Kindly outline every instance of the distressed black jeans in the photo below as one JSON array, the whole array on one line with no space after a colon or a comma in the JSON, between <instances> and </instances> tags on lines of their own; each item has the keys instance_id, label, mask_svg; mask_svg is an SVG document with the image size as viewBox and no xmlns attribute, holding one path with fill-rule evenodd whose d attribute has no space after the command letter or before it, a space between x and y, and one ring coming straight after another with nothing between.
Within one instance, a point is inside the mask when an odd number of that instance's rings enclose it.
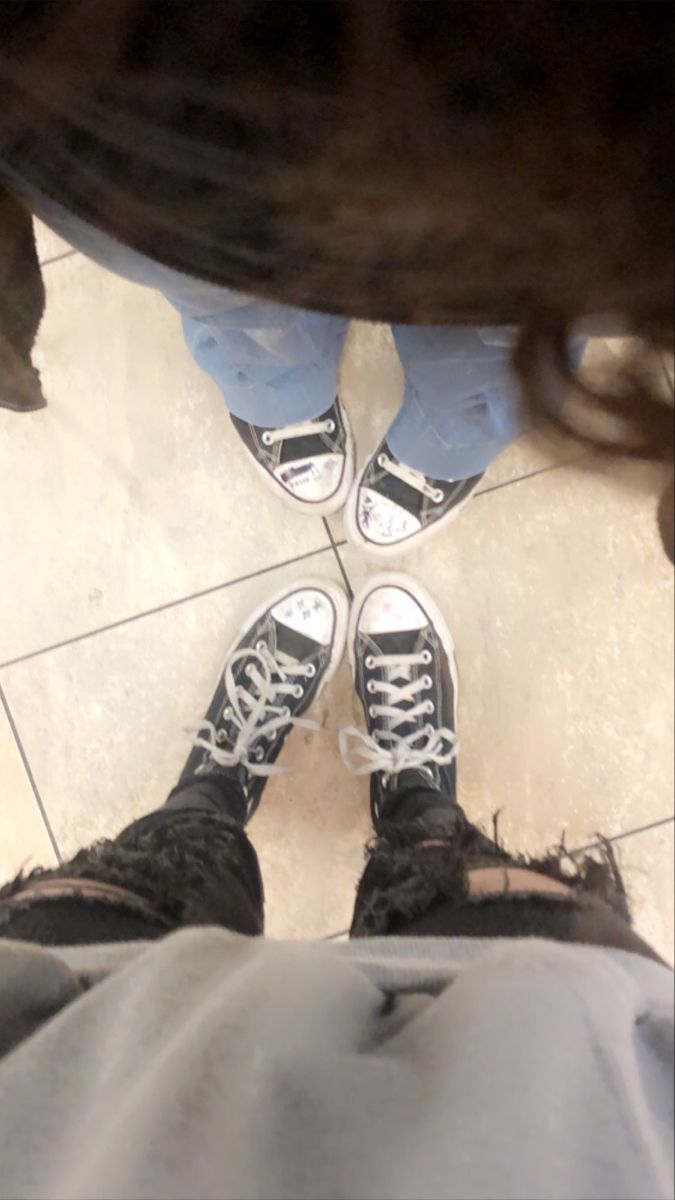
<instances>
[{"instance_id":1,"label":"distressed black jeans","mask_svg":"<svg viewBox=\"0 0 675 1200\"><path fill-rule=\"evenodd\" d=\"M351 936L406 935L509 937L535 936L623 948L654 958L658 957L632 929L624 888L609 845L600 860L566 863L560 851L535 861L506 852L496 835L489 837L468 821L462 809L429 790L412 789L391 797L369 850L367 864L357 889ZM164 806L132 823L114 839L97 842L57 868L20 876L0 890L0 936L55 945L78 944L160 937L170 931L190 925L217 924L246 935L259 935L264 929L264 892L257 856L243 828L245 797L231 781L205 778L188 781L173 791ZM570 887L565 897L526 891L472 896L470 878L473 869L499 865L528 868Z\"/></svg>"}]
</instances>

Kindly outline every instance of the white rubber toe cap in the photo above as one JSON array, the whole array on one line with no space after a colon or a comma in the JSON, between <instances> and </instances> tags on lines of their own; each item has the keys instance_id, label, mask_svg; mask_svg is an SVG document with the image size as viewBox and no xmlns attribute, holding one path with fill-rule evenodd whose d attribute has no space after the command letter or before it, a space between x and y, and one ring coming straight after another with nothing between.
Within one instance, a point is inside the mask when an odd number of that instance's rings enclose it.
<instances>
[{"instance_id":1,"label":"white rubber toe cap","mask_svg":"<svg viewBox=\"0 0 675 1200\"><path fill-rule=\"evenodd\" d=\"M359 531L364 538L379 546L393 546L418 532L422 525L414 515L372 489L360 486L357 501L357 519Z\"/></svg>"},{"instance_id":2,"label":"white rubber toe cap","mask_svg":"<svg viewBox=\"0 0 675 1200\"><path fill-rule=\"evenodd\" d=\"M302 588L292 593L271 609L271 615L278 623L304 635L320 645L329 645L333 638L336 618L336 610L329 597L324 591L313 588Z\"/></svg>"},{"instance_id":3,"label":"white rubber toe cap","mask_svg":"<svg viewBox=\"0 0 675 1200\"><path fill-rule=\"evenodd\" d=\"M429 622L427 615L409 592L401 587L393 586L383 586L375 589L366 598L358 618L358 632L364 634L378 634L403 630L408 631L424 628Z\"/></svg>"}]
</instances>

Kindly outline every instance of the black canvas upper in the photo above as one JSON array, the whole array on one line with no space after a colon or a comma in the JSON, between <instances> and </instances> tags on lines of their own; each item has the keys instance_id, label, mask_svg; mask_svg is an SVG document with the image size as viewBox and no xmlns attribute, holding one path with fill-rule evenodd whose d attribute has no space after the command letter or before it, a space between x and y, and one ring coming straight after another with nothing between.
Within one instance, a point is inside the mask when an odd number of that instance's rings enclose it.
<instances>
[{"instance_id":1,"label":"black canvas upper","mask_svg":"<svg viewBox=\"0 0 675 1200\"><path fill-rule=\"evenodd\" d=\"M313 677L300 680L303 690L301 698L285 695L282 702L288 706L290 716L301 716L313 702L331 657L332 646L319 644L312 639L276 620L269 609L245 631L234 650L253 649L263 642L274 656L279 651L299 662L314 664L315 670ZM235 779L243 788L247 797L248 817L255 811L267 781L266 777L254 775L241 766L222 766L211 757L208 749L198 745L192 748L179 779L180 784L196 776L211 775L224 775ZM231 718L223 715L229 704L223 671L220 675L204 719L212 722L222 739L220 743L225 750L231 749L238 731ZM254 739L251 744L253 752L258 752L265 763L271 763L276 760L292 726L287 725L275 732L271 741L264 738ZM251 692L251 684L246 674L247 666L256 660L253 653L250 658L244 656L236 662L233 673L235 684Z\"/></svg>"},{"instance_id":2,"label":"black canvas upper","mask_svg":"<svg viewBox=\"0 0 675 1200\"><path fill-rule=\"evenodd\" d=\"M275 427L254 425L230 414L235 429L257 463L271 475L278 466L288 463L288 470L293 471L293 462L325 454L346 454L347 434L339 399L337 395L332 405L322 414L314 419L318 422L332 420L334 427L332 433L326 430L313 434L274 441L271 445L266 445L263 439L264 433L274 431ZM343 461L341 474L335 483L335 491L340 487L346 465ZM302 502L311 507L312 500Z\"/></svg>"},{"instance_id":3,"label":"black canvas upper","mask_svg":"<svg viewBox=\"0 0 675 1200\"><path fill-rule=\"evenodd\" d=\"M389 679L389 669L381 666L368 667L366 659L371 655L417 654L427 651L431 658L430 663L410 666L410 679L416 679L428 675L432 686L420 692L414 702L399 706L400 711L414 707L418 700L428 699L435 705L433 714L420 715L396 726L396 733L404 736L427 725L455 730L455 691L447 655L438 634L430 621L423 629L373 634L358 633L355 651L355 688L364 708L368 729L371 734L386 727L387 717L370 717L368 710L372 702L379 703L380 697L368 693L368 680ZM444 766L430 762L421 769L406 770L406 787L436 788L450 803L456 799L457 777L456 758ZM371 774L371 814L376 828L386 804L388 794L400 796L400 781L395 775L387 779L380 771Z\"/></svg>"}]
</instances>

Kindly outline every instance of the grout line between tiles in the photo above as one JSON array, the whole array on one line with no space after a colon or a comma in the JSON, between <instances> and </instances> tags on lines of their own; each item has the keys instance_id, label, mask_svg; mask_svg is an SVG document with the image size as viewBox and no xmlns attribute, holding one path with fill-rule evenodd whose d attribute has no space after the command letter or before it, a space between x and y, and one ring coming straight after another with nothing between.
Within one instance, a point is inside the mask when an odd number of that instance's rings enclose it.
<instances>
[{"instance_id":1,"label":"grout line between tiles","mask_svg":"<svg viewBox=\"0 0 675 1200\"><path fill-rule=\"evenodd\" d=\"M474 496L475 499L514 484L532 479L540 475L572 465L590 456L585 454L575 456L558 463L553 463L517 477L493 485L477 491Z\"/></svg>"},{"instance_id":2,"label":"grout line between tiles","mask_svg":"<svg viewBox=\"0 0 675 1200\"><path fill-rule=\"evenodd\" d=\"M0 702L5 713L16 745L34 795L35 800L40 813L47 833L58 863L62 865L63 859L32 771L7 699L4 690L0 683Z\"/></svg>"},{"instance_id":3,"label":"grout line between tiles","mask_svg":"<svg viewBox=\"0 0 675 1200\"><path fill-rule=\"evenodd\" d=\"M327 519L324 516L323 521L330 543L332 549L338 564L347 592L350 602L354 600L354 593L345 568L339 553L339 546L346 545L346 539L341 540L338 544L334 539Z\"/></svg>"},{"instance_id":4,"label":"grout line between tiles","mask_svg":"<svg viewBox=\"0 0 675 1200\"><path fill-rule=\"evenodd\" d=\"M195 592L132 615L90 630L78 635L53 643L0 663L0 670L6 669L45 654L80 642L134 622L217 592L246 581L318 555L327 553L333 549L335 544L322 546L300 555L275 563L224 582Z\"/></svg>"},{"instance_id":5,"label":"grout line between tiles","mask_svg":"<svg viewBox=\"0 0 675 1200\"><path fill-rule=\"evenodd\" d=\"M675 820L675 816L670 816L624 832L606 839L608 843L613 843L671 823ZM569 852L571 856L577 855L598 847L603 845L601 841L596 840Z\"/></svg>"},{"instance_id":6,"label":"grout line between tiles","mask_svg":"<svg viewBox=\"0 0 675 1200\"><path fill-rule=\"evenodd\" d=\"M71 249L47 259L40 261L39 265L41 268L79 253L76 249Z\"/></svg>"}]
</instances>

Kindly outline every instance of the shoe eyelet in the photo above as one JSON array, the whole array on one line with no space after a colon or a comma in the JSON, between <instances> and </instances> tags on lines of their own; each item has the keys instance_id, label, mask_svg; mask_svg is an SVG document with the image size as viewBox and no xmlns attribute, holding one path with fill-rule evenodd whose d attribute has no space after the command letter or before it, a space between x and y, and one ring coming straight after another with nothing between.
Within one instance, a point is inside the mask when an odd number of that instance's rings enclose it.
<instances>
[{"instance_id":1,"label":"shoe eyelet","mask_svg":"<svg viewBox=\"0 0 675 1200\"><path fill-rule=\"evenodd\" d=\"M254 753L255 754L255 758L259 763L263 760L265 756L265 752L262 746L257 746Z\"/></svg>"},{"instance_id":2,"label":"shoe eyelet","mask_svg":"<svg viewBox=\"0 0 675 1200\"><path fill-rule=\"evenodd\" d=\"M431 652L426 648L421 654L422 660L425 665L429 665L432 660L432 656Z\"/></svg>"},{"instance_id":3,"label":"shoe eyelet","mask_svg":"<svg viewBox=\"0 0 675 1200\"><path fill-rule=\"evenodd\" d=\"M365 659L365 666L368 670L372 670L375 665L374 655L368 655Z\"/></svg>"},{"instance_id":4,"label":"shoe eyelet","mask_svg":"<svg viewBox=\"0 0 675 1200\"><path fill-rule=\"evenodd\" d=\"M368 714L371 719L374 719L376 715L375 710L375 706L371 705L368 708Z\"/></svg>"},{"instance_id":5,"label":"shoe eyelet","mask_svg":"<svg viewBox=\"0 0 675 1200\"><path fill-rule=\"evenodd\" d=\"M247 664L244 672L247 677L251 677L253 668L251 664Z\"/></svg>"},{"instance_id":6,"label":"shoe eyelet","mask_svg":"<svg viewBox=\"0 0 675 1200\"><path fill-rule=\"evenodd\" d=\"M229 720L232 715L232 707L228 706L223 709L222 715L222 720Z\"/></svg>"},{"instance_id":7,"label":"shoe eyelet","mask_svg":"<svg viewBox=\"0 0 675 1200\"><path fill-rule=\"evenodd\" d=\"M313 663L308 663L306 669L306 673L309 678L313 678L316 674L316 668Z\"/></svg>"},{"instance_id":8,"label":"shoe eyelet","mask_svg":"<svg viewBox=\"0 0 675 1200\"><path fill-rule=\"evenodd\" d=\"M332 419L328 419L326 426L326 431L330 434L334 433L336 428L335 423Z\"/></svg>"},{"instance_id":9,"label":"shoe eyelet","mask_svg":"<svg viewBox=\"0 0 675 1200\"><path fill-rule=\"evenodd\" d=\"M222 730L218 730L216 734L216 742L221 745L227 741L227 736L226 731Z\"/></svg>"},{"instance_id":10,"label":"shoe eyelet","mask_svg":"<svg viewBox=\"0 0 675 1200\"><path fill-rule=\"evenodd\" d=\"M445 499L445 495L442 489L435 489L432 494L432 500L438 504L442 503Z\"/></svg>"},{"instance_id":11,"label":"shoe eyelet","mask_svg":"<svg viewBox=\"0 0 675 1200\"><path fill-rule=\"evenodd\" d=\"M270 446L272 443L272 434L268 431L263 431L261 438L262 443L266 446Z\"/></svg>"},{"instance_id":12,"label":"shoe eyelet","mask_svg":"<svg viewBox=\"0 0 675 1200\"><path fill-rule=\"evenodd\" d=\"M427 736L431 736L435 733L434 726L430 724L426 724L423 731Z\"/></svg>"},{"instance_id":13,"label":"shoe eyelet","mask_svg":"<svg viewBox=\"0 0 675 1200\"><path fill-rule=\"evenodd\" d=\"M281 710L280 715L284 717L289 717L291 714L290 706L284 705Z\"/></svg>"},{"instance_id":14,"label":"shoe eyelet","mask_svg":"<svg viewBox=\"0 0 675 1200\"><path fill-rule=\"evenodd\" d=\"M424 675L422 679L422 686L424 690L428 690L433 687L433 682L432 678L428 675Z\"/></svg>"},{"instance_id":15,"label":"shoe eyelet","mask_svg":"<svg viewBox=\"0 0 675 1200\"><path fill-rule=\"evenodd\" d=\"M386 456L382 453L377 456L377 463L381 468L385 468L387 461Z\"/></svg>"},{"instance_id":16,"label":"shoe eyelet","mask_svg":"<svg viewBox=\"0 0 675 1200\"><path fill-rule=\"evenodd\" d=\"M366 689L370 694L374 694L376 690L376 684L374 680L369 680L366 685Z\"/></svg>"},{"instance_id":17,"label":"shoe eyelet","mask_svg":"<svg viewBox=\"0 0 675 1200\"><path fill-rule=\"evenodd\" d=\"M259 653L266 649L266 643L262 640L258 640L255 647L256 651Z\"/></svg>"},{"instance_id":18,"label":"shoe eyelet","mask_svg":"<svg viewBox=\"0 0 675 1200\"><path fill-rule=\"evenodd\" d=\"M301 684L294 685L293 694L296 699L300 699L304 694L304 690Z\"/></svg>"},{"instance_id":19,"label":"shoe eyelet","mask_svg":"<svg viewBox=\"0 0 675 1200\"><path fill-rule=\"evenodd\" d=\"M433 701L429 700L425 702L425 711L430 715L434 713L435 707Z\"/></svg>"}]
</instances>

